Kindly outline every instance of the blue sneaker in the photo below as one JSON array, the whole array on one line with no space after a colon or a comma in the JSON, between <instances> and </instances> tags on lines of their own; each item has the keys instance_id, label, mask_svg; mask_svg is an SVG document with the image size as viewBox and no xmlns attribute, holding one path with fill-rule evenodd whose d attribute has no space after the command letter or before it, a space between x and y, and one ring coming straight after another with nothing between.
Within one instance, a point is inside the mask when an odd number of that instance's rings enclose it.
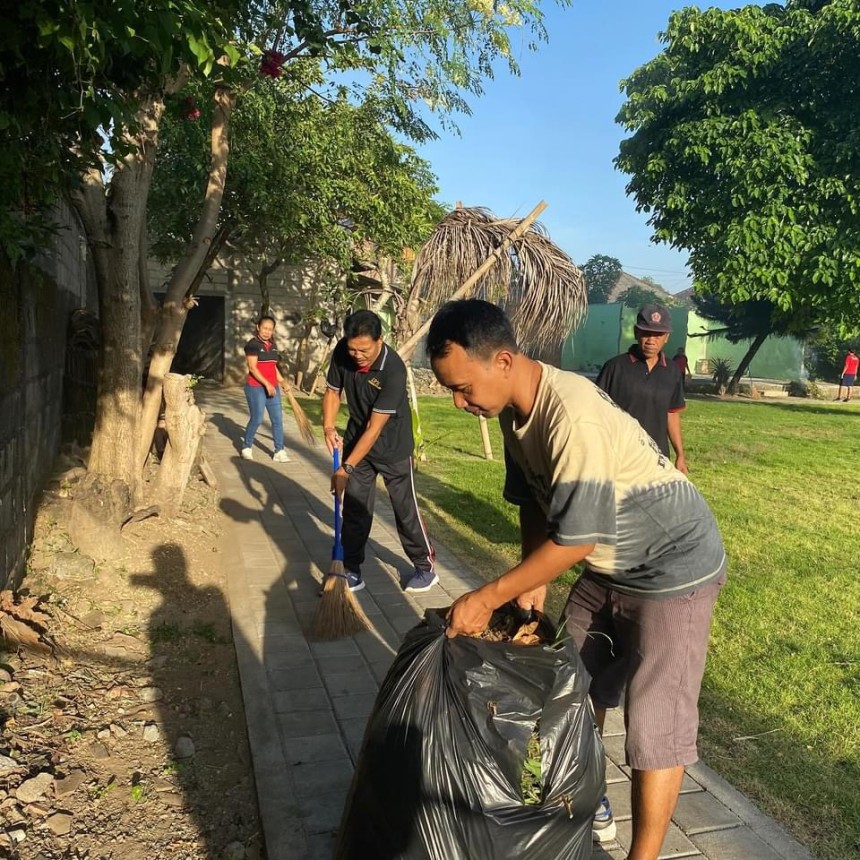
<instances>
[{"instance_id":1,"label":"blue sneaker","mask_svg":"<svg viewBox=\"0 0 860 860\"><path fill-rule=\"evenodd\" d=\"M347 582L347 586L351 592L359 591L364 589L365 585L360 572L345 571L344 576ZM323 595L326 579L333 574L329 574L322 581L319 593L320 597Z\"/></svg>"},{"instance_id":2,"label":"blue sneaker","mask_svg":"<svg viewBox=\"0 0 860 860\"><path fill-rule=\"evenodd\" d=\"M360 572L345 571L345 575L348 587L351 592L356 592L364 589L365 585Z\"/></svg>"},{"instance_id":3,"label":"blue sneaker","mask_svg":"<svg viewBox=\"0 0 860 860\"><path fill-rule=\"evenodd\" d=\"M414 593L424 592L429 590L440 581L438 577L433 571L420 570L416 570L415 573L405 586L403 591Z\"/></svg>"},{"instance_id":4,"label":"blue sneaker","mask_svg":"<svg viewBox=\"0 0 860 860\"><path fill-rule=\"evenodd\" d=\"M616 827L611 807L608 799L605 795L601 800L597 811L593 817L592 826L592 834L593 842L604 843L614 841L616 837Z\"/></svg>"}]
</instances>

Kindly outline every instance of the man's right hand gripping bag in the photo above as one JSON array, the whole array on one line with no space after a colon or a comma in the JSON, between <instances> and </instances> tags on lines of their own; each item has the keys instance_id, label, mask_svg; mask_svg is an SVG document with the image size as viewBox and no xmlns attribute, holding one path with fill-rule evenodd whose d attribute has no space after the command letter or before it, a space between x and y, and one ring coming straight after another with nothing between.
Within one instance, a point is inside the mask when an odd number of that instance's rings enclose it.
<instances>
[{"instance_id":1,"label":"man's right hand gripping bag","mask_svg":"<svg viewBox=\"0 0 860 860\"><path fill-rule=\"evenodd\" d=\"M591 821L605 790L604 755L588 697L589 677L573 648L465 637L445 638L443 617L431 610L424 621L408 634L383 684L370 717L339 832L335 860L588 860L592 850ZM551 641L554 633L545 623L543 641Z\"/></svg>"}]
</instances>

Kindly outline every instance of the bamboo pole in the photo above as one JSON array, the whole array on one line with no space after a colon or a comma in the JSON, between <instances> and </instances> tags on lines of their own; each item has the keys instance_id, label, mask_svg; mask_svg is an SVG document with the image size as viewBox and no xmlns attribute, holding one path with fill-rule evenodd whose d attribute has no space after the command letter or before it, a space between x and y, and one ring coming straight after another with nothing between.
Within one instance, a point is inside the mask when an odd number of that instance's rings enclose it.
<instances>
[{"instance_id":1,"label":"bamboo pole","mask_svg":"<svg viewBox=\"0 0 860 860\"><path fill-rule=\"evenodd\" d=\"M548 205L542 200L510 233L485 261L461 286L450 298L451 301L466 297L480 280L492 267L503 253L507 252L511 245L521 237ZM412 357L418 344L429 328L432 321L432 316L398 349L398 355L407 363Z\"/></svg>"},{"instance_id":2,"label":"bamboo pole","mask_svg":"<svg viewBox=\"0 0 860 860\"><path fill-rule=\"evenodd\" d=\"M408 395L412 414L413 430L413 434L415 446L416 458L419 462L426 462L426 455L418 401L414 378L413 370L411 364L406 364Z\"/></svg>"},{"instance_id":3,"label":"bamboo pole","mask_svg":"<svg viewBox=\"0 0 860 860\"><path fill-rule=\"evenodd\" d=\"M484 456L488 460L493 460L493 453L489 435L487 420L483 415L478 415Z\"/></svg>"}]
</instances>

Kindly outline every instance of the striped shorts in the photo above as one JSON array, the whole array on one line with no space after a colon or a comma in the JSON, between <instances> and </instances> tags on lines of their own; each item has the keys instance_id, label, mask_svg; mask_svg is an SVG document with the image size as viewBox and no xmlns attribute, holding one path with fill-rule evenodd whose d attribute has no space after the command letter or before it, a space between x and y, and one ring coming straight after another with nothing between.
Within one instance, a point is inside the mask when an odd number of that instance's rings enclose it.
<instances>
[{"instance_id":1,"label":"striped shorts","mask_svg":"<svg viewBox=\"0 0 860 860\"><path fill-rule=\"evenodd\" d=\"M590 691L595 708L617 708L625 689L626 763L636 770L655 770L691 764L697 761L698 701L706 657L712 611L725 578L723 574L687 595L662 600L631 596L608 588L593 576L582 576L572 588L565 611L566 627L592 678Z\"/></svg>"}]
</instances>

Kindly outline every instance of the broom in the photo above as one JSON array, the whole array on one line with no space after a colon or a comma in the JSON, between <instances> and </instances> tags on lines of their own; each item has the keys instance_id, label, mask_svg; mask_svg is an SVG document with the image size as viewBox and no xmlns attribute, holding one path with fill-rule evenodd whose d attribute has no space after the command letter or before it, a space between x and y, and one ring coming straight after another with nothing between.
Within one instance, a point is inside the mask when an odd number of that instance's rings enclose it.
<instances>
[{"instance_id":1,"label":"broom","mask_svg":"<svg viewBox=\"0 0 860 860\"><path fill-rule=\"evenodd\" d=\"M334 510L334 538L331 567L325 581L321 598L312 622L311 637L318 640L330 640L353 635L371 629L371 624L353 593L349 590L343 563L343 549L341 541L341 500L335 493ZM333 466L335 472L340 466L340 452L336 447L333 452Z\"/></svg>"},{"instance_id":2,"label":"broom","mask_svg":"<svg viewBox=\"0 0 860 860\"><path fill-rule=\"evenodd\" d=\"M317 440L315 436L310 422L305 412L293 394L291 388L285 388L284 392L287 398L299 431L305 443L311 446L316 446Z\"/></svg>"}]
</instances>

